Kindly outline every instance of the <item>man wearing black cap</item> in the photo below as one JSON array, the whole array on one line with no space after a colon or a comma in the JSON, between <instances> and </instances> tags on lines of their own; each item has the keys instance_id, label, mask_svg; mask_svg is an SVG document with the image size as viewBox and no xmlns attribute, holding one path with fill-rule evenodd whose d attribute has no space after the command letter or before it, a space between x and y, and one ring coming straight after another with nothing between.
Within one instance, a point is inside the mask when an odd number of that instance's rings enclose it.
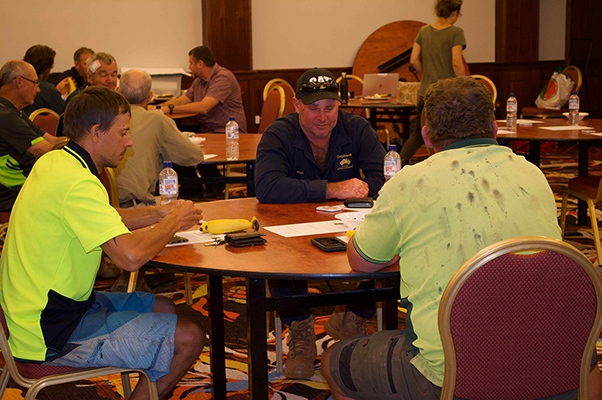
<instances>
[{"instance_id":1,"label":"man wearing black cap","mask_svg":"<svg viewBox=\"0 0 602 400\"><path fill-rule=\"evenodd\" d=\"M261 203L290 203L319 202L331 199L372 196L377 194L384 182L383 167L385 152L375 132L366 119L338 109L340 99L334 75L329 70L313 69L304 73L297 83L296 97L293 101L296 111L273 122L263 134L257 150L256 165L256 194ZM362 170L364 178L359 174Z\"/></svg>"},{"instance_id":2,"label":"man wearing black cap","mask_svg":"<svg viewBox=\"0 0 602 400\"><path fill-rule=\"evenodd\" d=\"M384 182L383 167L385 152L375 132L364 118L338 109L340 99L334 75L329 70L313 69L304 73L297 83L296 95L293 101L296 111L273 122L264 133L257 149L256 166L256 197L263 203L288 203L321 202L330 199L373 196L377 194ZM297 310L295 315L280 313L282 321L289 326L289 350L285 366L285 375L290 378L310 378L314 373L314 362L317 353L315 343L314 318L310 310ZM335 339L344 339L365 332L365 321L375 313L373 309L358 308L351 311L344 306L338 306L325 325L326 332ZM279 297L308 292L306 281L270 280L269 285L272 296Z\"/></svg>"}]
</instances>

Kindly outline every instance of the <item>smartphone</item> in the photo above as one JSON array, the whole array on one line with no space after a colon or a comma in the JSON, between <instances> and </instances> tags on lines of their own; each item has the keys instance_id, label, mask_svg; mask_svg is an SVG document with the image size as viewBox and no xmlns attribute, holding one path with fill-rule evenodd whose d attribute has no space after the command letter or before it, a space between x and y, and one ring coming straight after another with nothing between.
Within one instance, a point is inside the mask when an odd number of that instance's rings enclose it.
<instances>
[{"instance_id":1,"label":"smartphone","mask_svg":"<svg viewBox=\"0 0 602 400\"><path fill-rule=\"evenodd\" d=\"M347 248L347 244L341 240L335 237L323 237L321 238L312 238L311 243L318 248L323 251L328 252L345 251Z\"/></svg>"},{"instance_id":2,"label":"smartphone","mask_svg":"<svg viewBox=\"0 0 602 400\"><path fill-rule=\"evenodd\" d=\"M344 203L345 207L352 208L371 208L373 207L374 199L371 197L366 197L362 198L351 198L347 199Z\"/></svg>"},{"instance_id":3,"label":"smartphone","mask_svg":"<svg viewBox=\"0 0 602 400\"><path fill-rule=\"evenodd\" d=\"M169 244L184 243L189 241L189 239L176 235L174 235L171 240L167 243Z\"/></svg>"}]
</instances>

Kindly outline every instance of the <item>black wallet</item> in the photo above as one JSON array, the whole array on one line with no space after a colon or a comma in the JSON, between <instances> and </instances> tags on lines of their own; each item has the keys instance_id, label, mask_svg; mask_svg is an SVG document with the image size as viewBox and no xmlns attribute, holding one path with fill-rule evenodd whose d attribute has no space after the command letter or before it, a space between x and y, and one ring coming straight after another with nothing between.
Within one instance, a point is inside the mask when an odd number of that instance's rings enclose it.
<instances>
[{"instance_id":1,"label":"black wallet","mask_svg":"<svg viewBox=\"0 0 602 400\"><path fill-rule=\"evenodd\" d=\"M252 232L231 233L225 235L225 239L226 243L232 246L237 247L242 247L262 245L268 242L261 236L265 236L265 233L254 231Z\"/></svg>"}]
</instances>

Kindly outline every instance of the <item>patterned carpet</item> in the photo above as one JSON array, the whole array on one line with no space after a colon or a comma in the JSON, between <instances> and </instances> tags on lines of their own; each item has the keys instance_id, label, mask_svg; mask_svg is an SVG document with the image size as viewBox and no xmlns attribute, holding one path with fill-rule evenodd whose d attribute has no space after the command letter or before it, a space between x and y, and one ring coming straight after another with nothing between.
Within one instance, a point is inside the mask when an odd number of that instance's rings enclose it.
<instances>
[{"instance_id":1,"label":"patterned carpet","mask_svg":"<svg viewBox=\"0 0 602 400\"><path fill-rule=\"evenodd\" d=\"M245 300L245 287L243 279L232 278L224 281L224 295L228 391L228 399L248 399ZM270 371L270 398L297 400L305 399L320 400L329 398L330 394L319 371L319 356L315 363L316 373L310 380L289 380L276 372L275 338L272 325L268 340ZM45 389L38 398L55 400L77 398L95 400L119 399L122 394L120 376L113 376ZM550 146L549 150L542 158L542 167L557 197L560 210L560 193L569 178L575 176L577 165L575 160L576 148L561 148ZM210 389L209 350L206 346L200 358L190 370L172 394L171 399L201 400L211 398ZM575 226L576 217L575 202L570 203L568 225L573 234L567 241L576 246L582 251L597 265L596 257L591 239L591 231ZM194 304L190 313L199 319L208 332L206 288L205 275L193 275ZM318 355L328 346L331 340L324 332L323 326L333 308L325 308L316 309L316 331L318 339ZM175 276L175 287L161 294L171 298L182 308L186 308L184 301L183 278ZM593 148L590 157L592 174L602 174L602 154ZM11 380L3 398L9 400L21 400L24 392ZM330 290L323 282L312 282L310 289L317 292ZM111 286L112 280L97 280L97 290L106 290ZM375 321L369 321L368 331L372 333L375 329ZM598 347L598 359L602 362L602 348ZM404 315L400 312L399 321L402 327ZM598 219L602 221L602 214L598 214ZM286 342L283 350L287 352Z\"/></svg>"}]
</instances>

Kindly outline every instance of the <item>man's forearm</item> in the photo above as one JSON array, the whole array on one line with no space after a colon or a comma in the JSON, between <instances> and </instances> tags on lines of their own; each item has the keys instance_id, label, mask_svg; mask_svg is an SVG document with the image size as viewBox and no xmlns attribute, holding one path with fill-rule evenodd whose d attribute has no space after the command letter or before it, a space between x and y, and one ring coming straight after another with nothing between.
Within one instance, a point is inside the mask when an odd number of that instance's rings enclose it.
<instances>
[{"instance_id":1,"label":"man's forearm","mask_svg":"<svg viewBox=\"0 0 602 400\"><path fill-rule=\"evenodd\" d=\"M118 208L116 209L120 215L123 222L129 230L134 230L155 224L160 222L165 214L162 213L160 207L156 206L147 206L149 207L129 208Z\"/></svg>"},{"instance_id":2,"label":"man's forearm","mask_svg":"<svg viewBox=\"0 0 602 400\"><path fill-rule=\"evenodd\" d=\"M121 235L106 242L101 247L111 258L114 263L119 267L130 272L136 271L153 257L160 252L179 229L180 225L176 219L171 217L166 217L151 230L140 231L129 234Z\"/></svg>"},{"instance_id":3,"label":"man's forearm","mask_svg":"<svg viewBox=\"0 0 602 400\"><path fill-rule=\"evenodd\" d=\"M349 242L347 248L347 254L349 263L352 269L356 271L363 272L372 272L379 271L398 262L399 260L399 256L396 256L388 262L384 264L378 264L370 262L364 259L356 250L353 238Z\"/></svg>"}]
</instances>

